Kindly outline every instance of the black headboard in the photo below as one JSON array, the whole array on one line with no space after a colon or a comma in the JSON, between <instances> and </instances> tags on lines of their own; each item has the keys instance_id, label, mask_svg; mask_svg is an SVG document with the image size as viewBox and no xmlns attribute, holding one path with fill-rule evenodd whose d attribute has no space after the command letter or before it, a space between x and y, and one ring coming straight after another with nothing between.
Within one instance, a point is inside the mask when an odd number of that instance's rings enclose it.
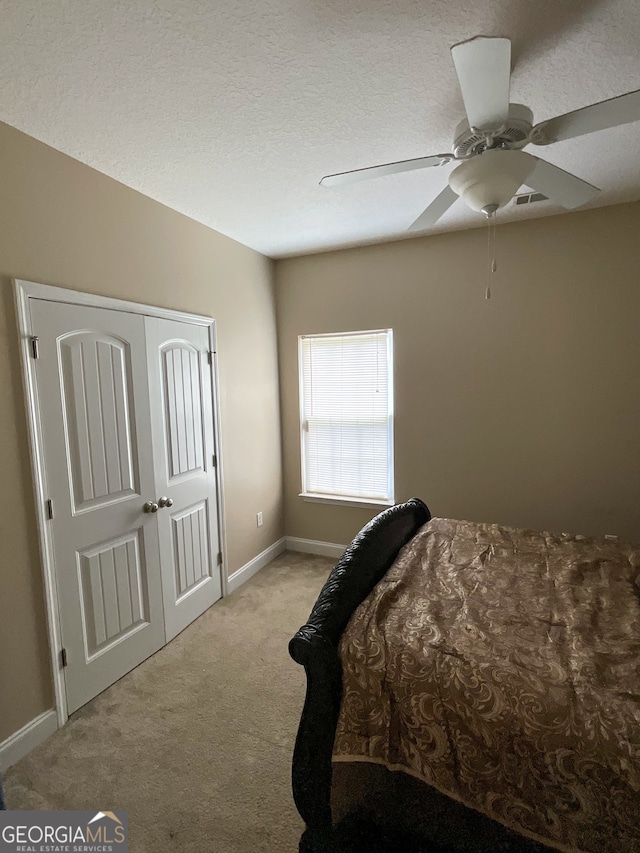
<instances>
[{"instance_id":1,"label":"black headboard","mask_svg":"<svg viewBox=\"0 0 640 853\"><path fill-rule=\"evenodd\" d=\"M338 649L340 638L352 614L390 568L400 550L431 517L428 507L417 497L382 512L366 525L347 548L327 579L305 625L300 628L289 643L290 657L306 668L307 690L293 757L292 782L295 803L307 827L300 843L300 851L317 853L337 850L332 825L330 803L331 781L331 758L342 693L342 675Z\"/></svg>"}]
</instances>

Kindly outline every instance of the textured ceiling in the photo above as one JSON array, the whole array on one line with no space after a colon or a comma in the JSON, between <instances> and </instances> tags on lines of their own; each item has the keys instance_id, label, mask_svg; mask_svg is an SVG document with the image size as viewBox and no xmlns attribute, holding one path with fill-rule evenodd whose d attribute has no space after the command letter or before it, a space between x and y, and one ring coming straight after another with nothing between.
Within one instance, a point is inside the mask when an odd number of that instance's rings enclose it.
<instances>
[{"instance_id":1,"label":"textured ceiling","mask_svg":"<svg viewBox=\"0 0 640 853\"><path fill-rule=\"evenodd\" d=\"M272 257L398 238L444 185L451 166L390 176L340 189L320 188L317 181L325 174L450 150L453 128L464 115L449 47L476 34L509 36L514 44L511 100L531 106L535 121L640 88L640 2L634 0L326 0L0 0L0 119L148 195ZM603 188L593 206L640 199L640 122L531 151ZM482 218L458 202L433 230L441 231L482 225ZM559 208L546 203L503 210L499 222L559 212Z\"/></svg>"}]
</instances>

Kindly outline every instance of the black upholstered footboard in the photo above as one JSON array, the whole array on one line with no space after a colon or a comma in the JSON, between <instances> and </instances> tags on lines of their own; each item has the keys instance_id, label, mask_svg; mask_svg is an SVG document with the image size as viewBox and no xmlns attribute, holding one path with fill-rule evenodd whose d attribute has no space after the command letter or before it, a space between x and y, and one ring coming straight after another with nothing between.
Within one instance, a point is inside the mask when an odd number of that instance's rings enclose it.
<instances>
[{"instance_id":1,"label":"black upholstered footboard","mask_svg":"<svg viewBox=\"0 0 640 853\"><path fill-rule=\"evenodd\" d=\"M352 614L390 567L399 551L431 517L428 507L420 499L414 498L383 511L364 527L349 546L330 574L313 608L308 621L289 642L290 657L306 668L307 691L294 752L292 774L293 793L296 806L307 826L299 844L301 853L326 853L337 850L333 829L330 803L332 770L331 758L342 693L342 675L338 649L339 640Z\"/></svg>"}]
</instances>

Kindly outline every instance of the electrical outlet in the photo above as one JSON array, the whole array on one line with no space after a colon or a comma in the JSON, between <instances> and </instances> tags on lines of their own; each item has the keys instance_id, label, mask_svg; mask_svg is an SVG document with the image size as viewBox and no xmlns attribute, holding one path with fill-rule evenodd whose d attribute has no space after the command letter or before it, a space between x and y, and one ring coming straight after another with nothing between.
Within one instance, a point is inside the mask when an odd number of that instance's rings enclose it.
<instances>
[{"instance_id":1,"label":"electrical outlet","mask_svg":"<svg viewBox=\"0 0 640 853\"><path fill-rule=\"evenodd\" d=\"M258 512L256 517L257 521L257 526L260 527L263 525L263 514L262 512Z\"/></svg>"}]
</instances>

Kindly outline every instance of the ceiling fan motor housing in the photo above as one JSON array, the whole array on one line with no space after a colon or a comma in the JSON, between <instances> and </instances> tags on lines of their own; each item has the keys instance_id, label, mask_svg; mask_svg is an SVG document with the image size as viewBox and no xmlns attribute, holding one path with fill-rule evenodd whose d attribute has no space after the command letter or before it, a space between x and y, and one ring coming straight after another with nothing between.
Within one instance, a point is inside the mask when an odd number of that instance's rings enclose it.
<instances>
[{"instance_id":1,"label":"ceiling fan motor housing","mask_svg":"<svg viewBox=\"0 0 640 853\"><path fill-rule=\"evenodd\" d=\"M511 103L509 107L508 119L504 127L491 130L481 130L477 128L471 128L467 119L462 120L456 127L452 149L456 158L465 158L474 156L483 152L488 148L521 148L527 143L533 124L533 115L531 110L524 105ZM491 145L488 144L487 137L491 139Z\"/></svg>"}]
</instances>

